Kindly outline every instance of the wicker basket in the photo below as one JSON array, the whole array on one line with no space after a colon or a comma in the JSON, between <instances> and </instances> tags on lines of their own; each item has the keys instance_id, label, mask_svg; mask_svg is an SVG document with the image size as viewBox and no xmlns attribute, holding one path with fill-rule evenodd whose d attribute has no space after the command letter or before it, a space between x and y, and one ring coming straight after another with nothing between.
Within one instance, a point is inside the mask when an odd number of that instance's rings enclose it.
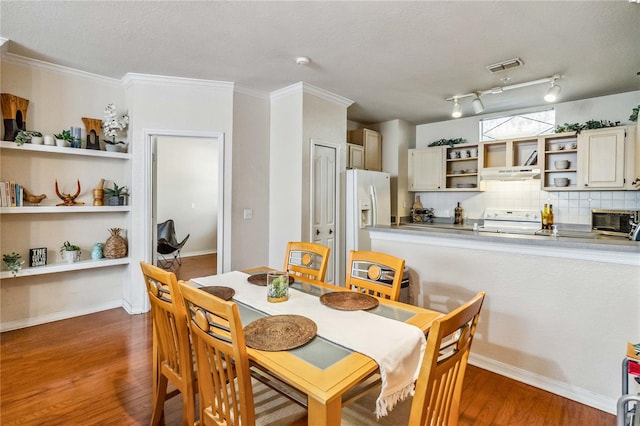
<instances>
[{"instance_id":1,"label":"wicker basket","mask_svg":"<svg viewBox=\"0 0 640 426\"><path fill-rule=\"evenodd\" d=\"M104 258L115 259L126 257L127 253L127 242L120 234L121 228L112 228L108 231L112 234L107 240L104 246L103 250Z\"/></svg>"}]
</instances>

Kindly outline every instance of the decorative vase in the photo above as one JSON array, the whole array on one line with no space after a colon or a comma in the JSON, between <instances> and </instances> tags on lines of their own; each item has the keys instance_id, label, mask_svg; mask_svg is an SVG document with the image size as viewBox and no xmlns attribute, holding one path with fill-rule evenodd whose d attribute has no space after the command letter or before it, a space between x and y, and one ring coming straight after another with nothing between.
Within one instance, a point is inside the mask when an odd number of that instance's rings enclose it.
<instances>
[{"instance_id":1,"label":"decorative vase","mask_svg":"<svg viewBox=\"0 0 640 426\"><path fill-rule=\"evenodd\" d=\"M112 228L108 230L111 234L104 245L103 252L103 257L111 259L116 259L126 257L127 253L127 242L120 234L121 228Z\"/></svg>"},{"instance_id":2,"label":"decorative vase","mask_svg":"<svg viewBox=\"0 0 640 426\"><path fill-rule=\"evenodd\" d=\"M103 244L98 242L99 243L95 243L92 249L91 256L92 260L97 260L102 259L103 255Z\"/></svg>"},{"instance_id":3,"label":"decorative vase","mask_svg":"<svg viewBox=\"0 0 640 426\"><path fill-rule=\"evenodd\" d=\"M108 143L105 143L106 151L113 152L120 152L120 148L116 145Z\"/></svg>"}]
</instances>

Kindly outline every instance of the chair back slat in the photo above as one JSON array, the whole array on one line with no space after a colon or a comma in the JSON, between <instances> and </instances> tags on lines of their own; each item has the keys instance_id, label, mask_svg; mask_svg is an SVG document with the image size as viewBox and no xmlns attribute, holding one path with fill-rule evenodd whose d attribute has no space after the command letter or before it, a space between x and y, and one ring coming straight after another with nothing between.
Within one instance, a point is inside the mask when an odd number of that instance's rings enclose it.
<instances>
[{"instance_id":1,"label":"chair back slat","mask_svg":"<svg viewBox=\"0 0 640 426\"><path fill-rule=\"evenodd\" d=\"M460 307L434 322L430 329L427 340L427 345L416 386L410 414L409 424L414 425L447 426L454 426L458 423L461 389L470 351L485 293L480 291L476 296Z\"/></svg>"},{"instance_id":2,"label":"chair back slat","mask_svg":"<svg viewBox=\"0 0 640 426\"><path fill-rule=\"evenodd\" d=\"M330 248L316 243L308 242L288 242L285 258L284 269L288 271L291 276L307 279L321 281L325 280L327 266L330 253Z\"/></svg>"},{"instance_id":3,"label":"chair back slat","mask_svg":"<svg viewBox=\"0 0 640 426\"><path fill-rule=\"evenodd\" d=\"M225 301L196 288L185 282L179 282L180 288L187 307L189 328L195 351L199 388L200 418L204 425L255 425L255 418L253 393L245 340L237 304L231 301Z\"/></svg>"},{"instance_id":4,"label":"chair back slat","mask_svg":"<svg viewBox=\"0 0 640 426\"><path fill-rule=\"evenodd\" d=\"M346 288L352 290L368 294L380 298L389 299L395 301L399 299L405 264L405 260L383 253L368 251L356 251L352 250L349 254L345 284Z\"/></svg>"}]
</instances>

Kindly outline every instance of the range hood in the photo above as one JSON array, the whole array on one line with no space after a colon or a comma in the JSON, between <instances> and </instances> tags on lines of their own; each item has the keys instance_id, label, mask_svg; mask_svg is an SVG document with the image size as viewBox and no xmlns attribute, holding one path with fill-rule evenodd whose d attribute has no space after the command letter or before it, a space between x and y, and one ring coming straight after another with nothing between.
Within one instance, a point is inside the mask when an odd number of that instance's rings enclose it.
<instances>
[{"instance_id":1,"label":"range hood","mask_svg":"<svg viewBox=\"0 0 640 426\"><path fill-rule=\"evenodd\" d=\"M482 180L500 180L504 181L511 180L527 180L541 177L540 176L541 172L540 168L527 166L520 167L508 167L492 168L480 169L480 176Z\"/></svg>"}]
</instances>

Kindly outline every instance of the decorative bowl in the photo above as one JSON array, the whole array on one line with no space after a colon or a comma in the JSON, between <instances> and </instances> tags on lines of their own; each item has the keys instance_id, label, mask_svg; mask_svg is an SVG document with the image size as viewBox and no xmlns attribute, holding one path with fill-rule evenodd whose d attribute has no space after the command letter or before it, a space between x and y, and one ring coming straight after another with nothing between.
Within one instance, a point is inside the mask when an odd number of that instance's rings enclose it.
<instances>
[{"instance_id":1,"label":"decorative bowl","mask_svg":"<svg viewBox=\"0 0 640 426\"><path fill-rule=\"evenodd\" d=\"M567 160L556 160L554 164L556 169L560 170L561 169L568 169L570 164L571 163Z\"/></svg>"},{"instance_id":2,"label":"decorative bowl","mask_svg":"<svg viewBox=\"0 0 640 426\"><path fill-rule=\"evenodd\" d=\"M570 181L568 178L555 178L554 181L554 185L557 187L565 187L569 185Z\"/></svg>"},{"instance_id":3,"label":"decorative bowl","mask_svg":"<svg viewBox=\"0 0 640 426\"><path fill-rule=\"evenodd\" d=\"M552 151L559 151L564 149L564 144L559 143L555 143L550 146Z\"/></svg>"}]
</instances>

